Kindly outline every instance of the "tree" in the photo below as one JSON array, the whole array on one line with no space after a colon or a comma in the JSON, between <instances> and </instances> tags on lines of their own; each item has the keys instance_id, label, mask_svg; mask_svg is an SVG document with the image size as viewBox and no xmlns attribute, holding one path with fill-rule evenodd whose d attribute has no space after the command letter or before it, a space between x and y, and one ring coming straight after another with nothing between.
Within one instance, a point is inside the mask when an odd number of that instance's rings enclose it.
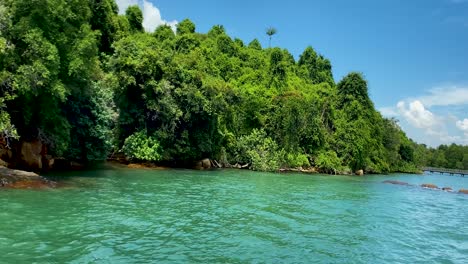
<instances>
[{"instance_id":1,"label":"tree","mask_svg":"<svg viewBox=\"0 0 468 264\"><path fill-rule=\"evenodd\" d=\"M462 162L463 166L464 171L465 170L468 170L468 153L464 154Z\"/></svg>"},{"instance_id":2,"label":"tree","mask_svg":"<svg viewBox=\"0 0 468 264\"><path fill-rule=\"evenodd\" d=\"M411 146L407 145L400 145L399 149L399 153L402 159L407 162L413 162L414 158L414 150Z\"/></svg>"},{"instance_id":3,"label":"tree","mask_svg":"<svg viewBox=\"0 0 468 264\"><path fill-rule=\"evenodd\" d=\"M154 33L153 34L155 38L162 42L166 40L170 40L175 38L175 36L174 32L170 26L168 25L161 25L156 28Z\"/></svg>"},{"instance_id":4,"label":"tree","mask_svg":"<svg viewBox=\"0 0 468 264\"><path fill-rule=\"evenodd\" d=\"M337 86L338 90L338 95L339 99L338 104L341 107L355 100L357 100L364 108L368 108L373 109L373 104L370 99L368 93L367 82L361 73L352 72L346 76L339 82Z\"/></svg>"},{"instance_id":5,"label":"tree","mask_svg":"<svg viewBox=\"0 0 468 264\"><path fill-rule=\"evenodd\" d=\"M188 19L184 19L184 20L177 24L177 34L180 35L195 33L195 25L192 21Z\"/></svg>"},{"instance_id":6,"label":"tree","mask_svg":"<svg viewBox=\"0 0 468 264\"><path fill-rule=\"evenodd\" d=\"M215 38L221 35L225 35L226 33L224 26L220 25L214 25L207 34L209 37L213 37Z\"/></svg>"},{"instance_id":7,"label":"tree","mask_svg":"<svg viewBox=\"0 0 468 264\"><path fill-rule=\"evenodd\" d=\"M100 40L98 43L101 52L110 53L112 43L116 40L117 36L118 23L117 19L118 13L118 7L114 0L91 0L92 19L90 20L91 28L94 30L99 30L101 34L100 35Z\"/></svg>"},{"instance_id":8,"label":"tree","mask_svg":"<svg viewBox=\"0 0 468 264\"><path fill-rule=\"evenodd\" d=\"M248 47L256 50L262 50L262 47L259 41L257 40L259 39L255 39L251 41L248 45Z\"/></svg>"},{"instance_id":9,"label":"tree","mask_svg":"<svg viewBox=\"0 0 468 264\"><path fill-rule=\"evenodd\" d=\"M137 5L132 5L127 8L127 9L125 13L129 23L130 29L133 32L143 32L143 14L139 6Z\"/></svg>"},{"instance_id":10,"label":"tree","mask_svg":"<svg viewBox=\"0 0 468 264\"><path fill-rule=\"evenodd\" d=\"M277 34L277 30L275 28L271 27L269 27L268 29L267 27L266 33L269 37L269 46L271 49L271 40L273 35Z\"/></svg>"},{"instance_id":11,"label":"tree","mask_svg":"<svg viewBox=\"0 0 468 264\"><path fill-rule=\"evenodd\" d=\"M269 66L270 80L269 87L273 86L277 88L281 88L285 83L287 76L287 71L286 62L284 61L284 57L283 52L278 48L274 48L270 54L270 62Z\"/></svg>"},{"instance_id":12,"label":"tree","mask_svg":"<svg viewBox=\"0 0 468 264\"><path fill-rule=\"evenodd\" d=\"M257 38L246 46L241 39L232 39L221 25L216 25L207 34L195 33L195 24L187 18L178 24L176 35L170 26L164 24L150 34L143 29L143 15L138 6L130 6L122 16L113 0L38 0L36 5L27 0L5 0L0 2L0 139L3 143L5 138L14 145L26 140L40 140L45 144L49 154L84 161L105 159L111 151L122 151L128 158L140 161L162 161L180 165L188 165L203 158L221 159L224 163L250 164L251 169L273 171L285 166L294 167L314 165L324 172L364 169L368 172L413 171L416 164L429 163L444 166L466 167L467 147L452 145L429 150L410 141L394 120L384 119L375 109L369 97L367 83L361 73L350 73L335 86L330 61L310 47L306 48L297 62L288 50L271 47L271 38L278 32L273 27L267 30L270 48L264 50Z\"/></svg>"}]
</instances>

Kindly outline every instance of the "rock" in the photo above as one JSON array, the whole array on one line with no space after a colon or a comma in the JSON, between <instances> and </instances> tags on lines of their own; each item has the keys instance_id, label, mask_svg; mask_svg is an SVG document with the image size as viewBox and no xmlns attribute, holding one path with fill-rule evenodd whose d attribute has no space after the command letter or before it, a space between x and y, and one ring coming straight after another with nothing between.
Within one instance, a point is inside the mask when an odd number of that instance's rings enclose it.
<instances>
[{"instance_id":1,"label":"rock","mask_svg":"<svg viewBox=\"0 0 468 264\"><path fill-rule=\"evenodd\" d=\"M355 173L355 175L359 176L363 176L364 175L364 171L362 170L357 170Z\"/></svg>"},{"instance_id":2,"label":"rock","mask_svg":"<svg viewBox=\"0 0 468 264\"><path fill-rule=\"evenodd\" d=\"M12 150L7 148L3 146L0 146L0 159L3 159L10 160L14 157L13 156Z\"/></svg>"},{"instance_id":3,"label":"rock","mask_svg":"<svg viewBox=\"0 0 468 264\"><path fill-rule=\"evenodd\" d=\"M450 187L443 187L442 190L444 191L451 192L454 190Z\"/></svg>"},{"instance_id":4,"label":"rock","mask_svg":"<svg viewBox=\"0 0 468 264\"><path fill-rule=\"evenodd\" d=\"M0 166L0 177L6 177L13 178L21 180L24 180L37 179L41 177L37 174L33 172L30 172L19 170L10 169L3 166Z\"/></svg>"},{"instance_id":5,"label":"rock","mask_svg":"<svg viewBox=\"0 0 468 264\"><path fill-rule=\"evenodd\" d=\"M439 189L438 186L437 186L433 184L422 184L421 187L431 189Z\"/></svg>"},{"instance_id":6,"label":"rock","mask_svg":"<svg viewBox=\"0 0 468 264\"><path fill-rule=\"evenodd\" d=\"M132 163L127 165L128 168L137 169L147 168L146 166L141 164Z\"/></svg>"},{"instance_id":7,"label":"rock","mask_svg":"<svg viewBox=\"0 0 468 264\"><path fill-rule=\"evenodd\" d=\"M210 169L212 167L212 163L210 159L207 158L199 161L195 164L194 169L199 170Z\"/></svg>"},{"instance_id":8,"label":"rock","mask_svg":"<svg viewBox=\"0 0 468 264\"><path fill-rule=\"evenodd\" d=\"M392 180L387 180L382 182L384 183L398 185L410 186L410 184L405 182L398 181Z\"/></svg>"},{"instance_id":9,"label":"rock","mask_svg":"<svg viewBox=\"0 0 468 264\"><path fill-rule=\"evenodd\" d=\"M211 167L211 163L210 159L204 159L201 161L203 169L210 169Z\"/></svg>"},{"instance_id":10,"label":"rock","mask_svg":"<svg viewBox=\"0 0 468 264\"><path fill-rule=\"evenodd\" d=\"M127 165L127 168L136 169L144 169L161 170L165 170L169 169L168 167L158 166L156 164L150 163L131 163Z\"/></svg>"},{"instance_id":11,"label":"rock","mask_svg":"<svg viewBox=\"0 0 468 264\"><path fill-rule=\"evenodd\" d=\"M0 160L0 166L7 167L8 167L8 163L4 161L1 159Z\"/></svg>"},{"instance_id":12,"label":"rock","mask_svg":"<svg viewBox=\"0 0 468 264\"><path fill-rule=\"evenodd\" d=\"M460 193L464 194L468 194L468 189L460 189L459 192Z\"/></svg>"},{"instance_id":13,"label":"rock","mask_svg":"<svg viewBox=\"0 0 468 264\"><path fill-rule=\"evenodd\" d=\"M43 146L41 142L37 140L30 142L22 142L21 147L21 166L25 167L29 169L37 171L38 170L42 170L43 166L42 161L42 157L41 153L42 153Z\"/></svg>"},{"instance_id":14,"label":"rock","mask_svg":"<svg viewBox=\"0 0 468 264\"><path fill-rule=\"evenodd\" d=\"M195 164L194 169L197 170L203 170L203 165L202 161L199 161Z\"/></svg>"},{"instance_id":15,"label":"rock","mask_svg":"<svg viewBox=\"0 0 468 264\"><path fill-rule=\"evenodd\" d=\"M17 188L22 188L20 189L29 188L38 188L53 187L54 183L47 180L43 178L37 174L33 172L29 172L25 171L11 169L1 166L0 167L0 187Z\"/></svg>"},{"instance_id":16,"label":"rock","mask_svg":"<svg viewBox=\"0 0 468 264\"><path fill-rule=\"evenodd\" d=\"M300 171L303 173L309 173L309 174L313 173L317 173L317 170L313 167L309 167L311 168L304 168Z\"/></svg>"},{"instance_id":17,"label":"rock","mask_svg":"<svg viewBox=\"0 0 468 264\"><path fill-rule=\"evenodd\" d=\"M18 170L11 169L1 166L0 167L0 187L15 188L15 189L36 188L45 188L56 187L56 183L48 180L33 172Z\"/></svg>"},{"instance_id":18,"label":"rock","mask_svg":"<svg viewBox=\"0 0 468 264\"><path fill-rule=\"evenodd\" d=\"M43 164L43 168L47 170L53 168L55 163L55 159L50 155L45 155L43 158L42 162Z\"/></svg>"}]
</instances>

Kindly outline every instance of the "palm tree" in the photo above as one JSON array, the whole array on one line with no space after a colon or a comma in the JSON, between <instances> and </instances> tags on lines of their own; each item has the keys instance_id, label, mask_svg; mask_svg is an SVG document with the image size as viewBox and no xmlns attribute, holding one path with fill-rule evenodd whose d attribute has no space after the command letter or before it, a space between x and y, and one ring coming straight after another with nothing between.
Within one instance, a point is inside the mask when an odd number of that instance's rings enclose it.
<instances>
[{"instance_id":1,"label":"palm tree","mask_svg":"<svg viewBox=\"0 0 468 264\"><path fill-rule=\"evenodd\" d=\"M269 37L269 46L271 49L271 42L272 36L276 34L277 32L278 31L274 28L272 27L268 27L270 28L267 28L266 33Z\"/></svg>"}]
</instances>

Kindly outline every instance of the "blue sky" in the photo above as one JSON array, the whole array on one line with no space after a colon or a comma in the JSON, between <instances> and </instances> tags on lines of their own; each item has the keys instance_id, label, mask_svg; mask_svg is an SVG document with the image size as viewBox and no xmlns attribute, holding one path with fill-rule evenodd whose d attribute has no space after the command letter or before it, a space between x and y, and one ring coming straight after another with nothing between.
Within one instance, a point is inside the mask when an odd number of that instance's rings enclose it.
<instances>
[{"instance_id":1,"label":"blue sky","mask_svg":"<svg viewBox=\"0 0 468 264\"><path fill-rule=\"evenodd\" d=\"M144 26L149 32L162 23L173 25L185 18L191 19L196 25L198 32L207 32L213 25L222 24L231 36L240 38L247 43L257 37L265 47L269 44L265 31L266 27L273 26L279 31L273 38L272 45L286 48L297 58L302 52L309 45L331 60L336 82L349 72L356 71L363 72L369 82L369 92L376 106L385 116L396 117L404 131L417 142L433 146L453 143L468 144L468 0L363 0L359 1L339 0L302 1L296 0L287 1L245 0L228 1L212 0L191 1L187 0L116 0L122 13L129 4L138 4L142 7L145 17Z\"/></svg>"}]
</instances>

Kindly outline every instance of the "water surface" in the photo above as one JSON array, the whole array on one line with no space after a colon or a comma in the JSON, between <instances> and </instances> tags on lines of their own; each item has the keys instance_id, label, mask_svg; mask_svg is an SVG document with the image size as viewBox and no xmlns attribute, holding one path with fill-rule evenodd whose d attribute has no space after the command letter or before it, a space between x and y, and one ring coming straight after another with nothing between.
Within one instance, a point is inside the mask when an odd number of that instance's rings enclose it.
<instances>
[{"instance_id":1,"label":"water surface","mask_svg":"<svg viewBox=\"0 0 468 264\"><path fill-rule=\"evenodd\" d=\"M468 188L468 178L436 175L402 175L358 177L259 173L235 170L203 171L177 170L157 171L107 168L96 170L59 174L66 187L47 190L0 190L0 263L151 263L396 263L467 263L468 255L468 196L413 187L384 184L384 180L399 180L415 184L432 183L441 187Z\"/></svg>"}]
</instances>

